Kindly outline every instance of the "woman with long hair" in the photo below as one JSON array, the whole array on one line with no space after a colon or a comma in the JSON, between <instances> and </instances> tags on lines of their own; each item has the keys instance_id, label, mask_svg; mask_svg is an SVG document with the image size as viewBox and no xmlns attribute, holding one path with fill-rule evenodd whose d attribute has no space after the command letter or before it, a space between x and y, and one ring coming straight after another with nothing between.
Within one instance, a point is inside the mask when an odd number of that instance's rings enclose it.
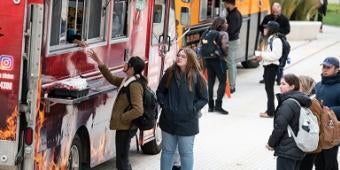
<instances>
[{"instance_id":1,"label":"woman with long hair","mask_svg":"<svg viewBox=\"0 0 340 170\"><path fill-rule=\"evenodd\" d=\"M287 129L288 124L296 135L299 129L299 123L300 111L301 107L309 107L311 104L311 99L306 95L299 91L300 89L300 84L299 79L296 75L292 74L285 74L281 80L280 89L281 93L277 95L278 102L278 106L276 109L276 113L274 117L274 128L266 146L270 150L275 150L274 155L277 156L277 170L299 170L301 161L306 154L298 148L295 142L293 137L289 137Z\"/></svg>"},{"instance_id":2,"label":"woman with long hair","mask_svg":"<svg viewBox=\"0 0 340 170\"><path fill-rule=\"evenodd\" d=\"M199 133L199 112L207 102L207 92L206 83L203 76L198 62L196 59L196 54L191 48L183 48L178 51L175 63L169 68L166 71L160 82L157 92L158 101L162 109L159 123L162 130L162 142L161 165L161 170L171 170L173 166L173 158L177 145L179 151L181 163L181 170L193 170L193 148L195 135Z\"/></svg>"},{"instance_id":3,"label":"woman with long hair","mask_svg":"<svg viewBox=\"0 0 340 170\"><path fill-rule=\"evenodd\" d=\"M279 60L282 55L282 51L283 47L282 42L276 35L278 33L280 25L276 22L274 21L270 21L265 25L264 26L264 39L261 51L256 51L257 60L259 61L263 61L264 71L264 78L265 88L267 96L267 108L265 112L261 113L260 112L260 117L273 117L274 115L275 110L274 95L274 87L276 74L279 68Z\"/></svg>"}]
</instances>

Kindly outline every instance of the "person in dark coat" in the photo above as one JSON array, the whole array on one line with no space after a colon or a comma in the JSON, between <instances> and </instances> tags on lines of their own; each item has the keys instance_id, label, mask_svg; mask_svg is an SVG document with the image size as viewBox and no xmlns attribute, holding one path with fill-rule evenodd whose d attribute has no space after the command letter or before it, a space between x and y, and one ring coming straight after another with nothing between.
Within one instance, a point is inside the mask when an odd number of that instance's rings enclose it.
<instances>
[{"instance_id":1,"label":"person in dark coat","mask_svg":"<svg viewBox=\"0 0 340 170\"><path fill-rule=\"evenodd\" d=\"M200 110L208 103L208 94L205 80L200 68L195 51L190 48L182 48L177 54L176 61L166 72L162 78L157 91L157 95L158 101L162 109L159 124L162 131L162 144L161 161L160 170L171 170L173 166L173 159L176 148L178 146L181 162L181 169L188 170L193 170L193 151L195 135L199 133L199 122Z\"/></svg>"},{"instance_id":2,"label":"person in dark coat","mask_svg":"<svg viewBox=\"0 0 340 170\"><path fill-rule=\"evenodd\" d=\"M321 3L319 9L318 7L318 11L317 20L321 22L320 28L319 32L322 33L323 31L323 17L326 16L328 1L329 0L320 0Z\"/></svg>"},{"instance_id":3,"label":"person in dark coat","mask_svg":"<svg viewBox=\"0 0 340 170\"><path fill-rule=\"evenodd\" d=\"M299 126L300 106L295 102L298 101L302 107L309 107L311 104L311 99L303 93L299 91L300 87L299 78L293 74L284 75L281 81L280 88L281 94L277 94L278 104L274 118L274 128L266 146L270 150L275 150L274 155L277 156L277 163L276 170L298 170L300 166L301 161L304 157L305 153L298 148L295 142L293 137L289 137L287 129L289 124L296 135L300 127ZM291 99L295 99L295 101Z\"/></svg>"},{"instance_id":4,"label":"person in dark coat","mask_svg":"<svg viewBox=\"0 0 340 170\"><path fill-rule=\"evenodd\" d=\"M281 6L280 3L276 2L272 4L271 14L265 16L262 22L259 27L261 34L264 35L264 33L265 25L268 24L269 21L276 21L280 26L278 32L280 34L286 36L290 31L290 25L288 17L282 14ZM277 72L276 77L276 81L277 85L279 85L283 74L284 67L282 67L280 66ZM260 83L264 83L264 80L260 80Z\"/></svg>"},{"instance_id":5,"label":"person in dark coat","mask_svg":"<svg viewBox=\"0 0 340 170\"><path fill-rule=\"evenodd\" d=\"M324 106L328 107L334 111L339 121L340 118L340 81L339 60L334 57L327 57L322 63L322 80L316 84L316 88L315 89L316 93L316 97L318 100L323 102ZM329 149L323 150L318 154L316 158L315 163L316 170L338 170L338 163L337 159L338 151L338 146Z\"/></svg>"},{"instance_id":6,"label":"person in dark coat","mask_svg":"<svg viewBox=\"0 0 340 170\"><path fill-rule=\"evenodd\" d=\"M223 53L221 57L211 58L206 59L204 60L206 69L207 69L208 75L208 89L209 95L208 104L209 106L208 111L211 112L215 111L220 113L223 114L228 114L228 111L222 108L222 101L224 94L225 96L226 79L227 61L226 63L228 51L228 42L229 40L227 32L226 32L228 27L227 24L226 19L220 17L215 19L210 29L213 30L219 31L220 35L220 36L218 44L221 48ZM216 78L216 76L219 82L217 93L217 97L215 103L213 98L214 94L214 86Z\"/></svg>"},{"instance_id":7,"label":"person in dark coat","mask_svg":"<svg viewBox=\"0 0 340 170\"><path fill-rule=\"evenodd\" d=\"M237 66L236 59L240 57L240 48L241 42L239 36L242 25L243 19L242 15L236 6L236 1L234 0L223 0L224 4L225 7L228 12L228 14L226 17L228 24L228 29L227 31L229 35L229 50L227 59L228 75L228 79L230 86L230 92L233 93L236 91L236 84L237 70Z\"/></svg>"}]
</instances>

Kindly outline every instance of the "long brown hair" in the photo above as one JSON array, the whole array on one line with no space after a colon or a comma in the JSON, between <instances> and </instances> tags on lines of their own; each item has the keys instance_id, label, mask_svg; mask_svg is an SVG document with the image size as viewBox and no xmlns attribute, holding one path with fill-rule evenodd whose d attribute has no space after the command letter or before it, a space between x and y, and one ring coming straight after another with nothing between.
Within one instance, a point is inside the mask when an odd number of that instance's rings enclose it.
<instances>
[{"instance_id":1,"label":"long brown hair","mask_svg":"<svg viewBox=\"0 0 340 170\"><path fill-rule=\"evenodd\" d=\"M192 91L193 83L193 76L197 75L197 79L201 86L202 87L207 85L207 84L201 71L201 68L197 60L197 56L195 52L195 51L188 47L186 47L181 49L177 52L177 56L183 50L187 57L187 63L185 71L185 76L188 83L189 89L191 91ZM176 63L175 63L167 70L166 74L168 74L168 76L166 82L165 87L168 88L171 82L176 71L180 72L179 71L179 69Z\"/></svg>"},{"instance_id":2,"label":"long brown hair","mask_svg":"<svg viewBox=\"0 0 340 170\"><path fill-rule=\"evenodd\" d=\"M216 18L213 22L211 26L211 29L219 31L225 31L227 30L223 30L224 24L226 23L226 19L221 17L217 17L219 18Z\"/></svg>"}]
</instances>

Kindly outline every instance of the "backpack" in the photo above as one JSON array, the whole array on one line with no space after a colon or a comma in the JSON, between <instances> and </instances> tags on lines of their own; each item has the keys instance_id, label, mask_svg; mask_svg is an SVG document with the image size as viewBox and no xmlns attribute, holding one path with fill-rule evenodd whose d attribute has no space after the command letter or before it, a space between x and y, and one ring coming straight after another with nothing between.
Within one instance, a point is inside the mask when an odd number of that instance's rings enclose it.
<instances>
[{"instance_id":1,"label":"backpack","mask_svg":"<svg viewBox=\"0 0 340 170\"><path fill-rule=\"evenodd\" d=\"M289 100L292 100L297 103L300 107L299 125L299 129L297 134L296 136L290 126L289 124L287 128L289 138L290 137L293 137L296 144L298 148L304 152L311 152L316 150L318 146L319 140L319 132L320 132L317 118L312 112L309 108L303 107L301 106L299 102L294 99L290 98Z\"/></svg>"},{"instance_id":2,"label":"backpack","mask_svg":"<svg viewBox=\"0 0 340 170\"><path fill-rule=\"evenodd\" d=\"M291 47L289 43L284 35L280 33L279 33L274 36L275 37L276 37L280 39L282 43L282 54L279 60L279 66L283 68L286 65L289 53L290 53ZM275 38L271 38L269 42L270 48L272 51L272 47L273 39Z\"/></svg>"},{"instance_id":3,"label":"backpack","mask_svg":"<svg viewBox=\"0 0 340 170\"><path fill-rule=\"evenodd\" d=\"M321 119L321 127L322 135L323 133L321 140L322 138L321 145L322 149L329 149L340 144L340 121L338 121L336 114L335 115L334 111L327 107L323 106L322 102L321 104L322 109L322 113L320 117Z\"/></svg>"},{"instance_id":4,"label":"backpack","mask_svg":"<svg viewBox=\"0 0 340 170\"><path fill-rule=\"evenodd\" d=\"M312 104L310 108L313 113L317 116L319 123L320 131L319 140L319 144L318 149L314 152L319 152L323 149L329 149L340 144L340 121L337 120L336 114L332 110L327 107L324 107L322 103L317 100L317 99L313 98L312 100Z\"/></svg>"},{"instance_id":5,"label":"backpack","mask_svg":"<svg viewBox=\"0 0 340 170\"><path fill-rule=\"evenodd\" d=\"M133 81L126 87L124 87L120 90L126 92L130 105L131 105L131 101L130 96L129 86L132 82L137 81L141 83L143 86L143 105L144 111L143 115L133 120L132 123L137 126L140 130L149 130L155 127L157 121L158 115L158 106L156 94L152 91L150 87L146 86L143 85L140 81L140 79L138 79Z\"/></svg>"},{"instance_id":6,"label":"backpack","mask_svg":"<svg viewBox=\"0 0 340 170\"><path fill-rule=\"evenodd\" d=\"M221 46L221 39L219 31L210 29L209 29L204 32L203 33L200 40L200 44L201 44L199 52L200 56L202 56L203 59L211 59L218 58L222 57L223 53Z\"/></svg>"}]
</instances>

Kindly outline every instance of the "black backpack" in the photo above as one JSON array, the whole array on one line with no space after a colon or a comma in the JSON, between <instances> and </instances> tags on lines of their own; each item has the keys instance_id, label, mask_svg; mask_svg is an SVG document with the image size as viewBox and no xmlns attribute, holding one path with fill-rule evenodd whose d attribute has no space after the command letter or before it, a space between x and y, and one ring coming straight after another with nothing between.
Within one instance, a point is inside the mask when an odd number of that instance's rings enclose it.
<instances>
[{"instance_id":1,"label":"black backpack","mask_svg":"<svg viewBox=\"0 0 340 170\"><path fill-rule=\"evenodd\" d=\"M142 82L138 79L134 81L136 81L140 82L142 85L144 90L143 93L143 103L144 111L143 115L133 120L133 124L134 124L141 130L148 130L154 128L156 124L158 116L158 106L156 94L147 86L144 86ZM131 109L131 102L130 95L129 86L133 81L127 86L122 88L121 91L126 93L129 101L130 105L127 110L130 109Z\"/></svg>"},{"instance_id":2,"label":"black backpack","mask_svg":"<svg viewBox=\"0 0 340 170\"><path fill-rule=\"evenodd\" d=\"M221 48L221 37L219 31L215 30L209 29L204 32L203 33L201 37L200 42L201 45L199 50L199 54L203 59L207 59L218 58L222 57L223 52Z\"/></svg>"},{"instance_id":3,"label":"black backpack","mask_svg":"<svg viewBox=\"0 0 340 170\"><path fill-rule=\"evenodd\" d=\"M290 53L291 47L285 36L282 34L279 33L273 36L276 37L280 38L281 41L283 46L282 49L282 54L279 60L280 65L278 66L282 67L286 67L284 66L286 65L289 53ZM271 38L269 42L270 48L272 51L272 47L273 39L275 38Z\"/></svg>"}]
</instances>

